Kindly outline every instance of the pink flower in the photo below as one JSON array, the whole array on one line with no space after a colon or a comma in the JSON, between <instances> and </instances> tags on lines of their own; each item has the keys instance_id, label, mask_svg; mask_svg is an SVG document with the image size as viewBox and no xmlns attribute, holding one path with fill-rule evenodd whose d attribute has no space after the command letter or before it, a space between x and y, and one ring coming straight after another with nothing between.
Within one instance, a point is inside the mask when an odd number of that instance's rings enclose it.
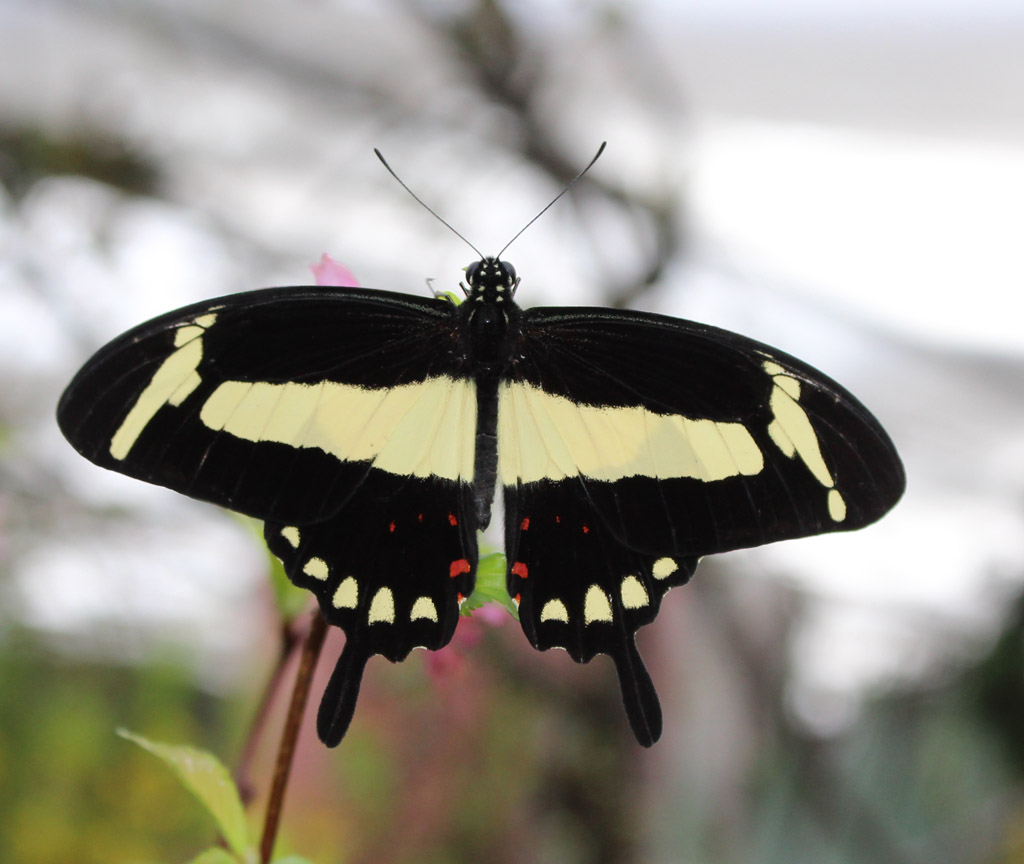
<instances>
[{"instance_id":1,"label":"pink flower","mask_svg":"<svg viewBox=\"0 0 1024 864\"><path fill-rule=\"evenodd\" d=\"M318 263L311 265L311 269L314 275L316 284L322 286L355 287L360 287L360 283L347 267L333 260L328 254L324 253Z\"/></svg>"},{"instance_id":2,"label":"pink flower","mask_svg":"<svg viewBox=\"0 0 1024 864\"><path fill-rule=\"evenodd\" d=\"M466 616L460 617L454 634L449 644L443 648L436 651L427 652L425 659L426 669L435 684L441 686L452 677L460 673L465 661L465 654L481 640L487 626L499 626L510 617L508 612L495 603L488 603Z\"/></svg>"}]
</instances>

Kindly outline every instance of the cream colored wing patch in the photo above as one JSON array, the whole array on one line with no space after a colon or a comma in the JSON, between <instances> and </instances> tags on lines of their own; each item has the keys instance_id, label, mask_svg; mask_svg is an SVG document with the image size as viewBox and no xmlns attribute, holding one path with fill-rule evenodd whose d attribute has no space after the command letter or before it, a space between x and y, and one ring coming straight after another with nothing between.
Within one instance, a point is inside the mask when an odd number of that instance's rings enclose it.
<instances>
[{"instance_id":1,"label":"cream colored wing patch","mask_svg":"<svg viewBox=\"0 0 1024 864\"><path fill-rule=\"evenodd\" d=\"M219 385L202 407L199 418L208 428L254 442L276 442L299 448L317 448L344 461L370 461L378 469L403 476L434 477L470 482L473 476L476 423L476 394L474 381L441 376L387 389L373 389L327 381L312 384L228 381Z\"/></svg>"},{"instance_id":2,"label":"cream colored wing patch","mask_svg":"<svg viewBox=\"0 0 1024 864\"><path fill-rule=\"evenodd\" d=\"M526 383L512 382L502 385L499 392L498 432L499 475L504 485L559 479L579 475L607 482L638 475L660 478L692 477L709 482L739 475L757 475L764 467L763 454L744 424L657 414L640 407L605 407L579 404Z\"/></svg>"},{"instance_id":3,"label":"cream colored wing patch","mask_svg":"<svg viewBox=\"0 0 1024 864\"><path fill-rule=\"evenodd\" d=\"M347 576L339 585L334 594L332 600L333 606L340 609L355 609L358 605L359 588L356 579L352 576Z\"/></svg>"},{"instance_id":4,"label":"cream colored wing patch","mask_svg":"<svg viewBox=\"0 0 1024 864\"><path fill-rule=\"evenodd\" d=\"M175 350L166 358L112 437L109 448L110 455L117 460L124 460L147 425L165 404L177 406L200 384L201 380L197 370L203 356L202 338L206 330L213 326L217 317L214 312L197 317L193 322L183 324L175 330L174 339Z\"/></svg>"},{"instance_id":5,"label":"cream colored wing patch","mask_svg":"<svg viewBox=\"0 0 1024 864\"><path fill-rule=\"evenodd\" d=\"M801 382L787 373L783 367L772 361L765 361L762 365L765 372L772 377L773 386L770 398L770 407L774 418L767 429L774 443L787 458L799 457L819 483L828 490L827 505L830 516L834 522L842 522L846 516L846 504L841 494L835 487L835 482L823 458L818 437L806 412L799 403L801 392Z\"/></svg>"}]
</instances>

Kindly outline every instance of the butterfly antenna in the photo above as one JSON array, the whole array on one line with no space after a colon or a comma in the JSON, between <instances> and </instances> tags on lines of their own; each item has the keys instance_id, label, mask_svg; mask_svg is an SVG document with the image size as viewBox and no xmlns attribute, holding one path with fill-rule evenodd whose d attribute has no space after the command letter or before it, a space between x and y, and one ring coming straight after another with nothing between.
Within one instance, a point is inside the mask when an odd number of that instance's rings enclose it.
<instances>
[{"instance_id":1,"label":"butterfly antenna","mask_svg":"<svg viewBox=\"0 0 1024 864\"><path fill-rule=\"evenodd\" d=\"M602 154L606 146L607 141L601 143L596 153L585 167L571 180L566 185L557 195L518 232L512 238L501 250L496 257L500 260L501 256L512 244L523 233L562 197L585 175L595 163Z\"/></svg>"},{"instance_id":2,"label":"butterfly antenna","mask_svg":"<svg viewBox=\"0 0 1024 864\"><path fill-rule=\"evenodd\" d=\"M469 240L444 219L432 208L428 205L414 192L409 187L397 174L387 161L379 149L374 148L374 152L380 161L386 169L408 194L439 221L474 250L480 259L486 257Z\"/></svg>"}]
</instances>

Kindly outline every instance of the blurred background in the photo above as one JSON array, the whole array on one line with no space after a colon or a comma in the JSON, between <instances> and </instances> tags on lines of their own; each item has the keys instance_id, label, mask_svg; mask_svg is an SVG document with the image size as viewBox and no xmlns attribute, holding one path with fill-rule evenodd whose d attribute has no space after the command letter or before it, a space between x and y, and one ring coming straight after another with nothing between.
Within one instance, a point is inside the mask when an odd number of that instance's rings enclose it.
<instances>
[{"instance_id":1,"label":"blurred background","mask_svg":"<svg viewBox=\"0 0 1024 864\"><path fill-rule=\"evenodd\" d=\"M281 622L260 537L230 514L92 467L63 442L52 417L62 387L95 349L128 327L176 306L235 291L312 281L307 267L327 251L371 287L418 293L455 288L474 253L404 194L372 156L376 145L414 190L487 254L499 250L607 140L610 146L590 174L507 252L522 277L521 304L602 304L650 309L734 329L803 358L851 388L889 429L907 463L908 495L886 520L862 532L775 545L706 559L691 586L672 592L639 641L664 703L666 732L650 752L637 747L627 727L610 661L575 666L562 652L532 652L514 621L478 628L479 644L440 663L371 661L350 735L332 752L305 729L279 846L324 862L871 862L1024 862L1024 255L1024 9L1018 0L734 0L720 3L451 0L0 0L0 861L182 862L211 841L211 825L154 759L113 734L119 725L158 740L205 746L233 766L280 648ZM258 825L283 706L275 704L255 758L253 824ZM326 675L341 645L333 640L321 660Z\"/></svg>"}]
</instances>

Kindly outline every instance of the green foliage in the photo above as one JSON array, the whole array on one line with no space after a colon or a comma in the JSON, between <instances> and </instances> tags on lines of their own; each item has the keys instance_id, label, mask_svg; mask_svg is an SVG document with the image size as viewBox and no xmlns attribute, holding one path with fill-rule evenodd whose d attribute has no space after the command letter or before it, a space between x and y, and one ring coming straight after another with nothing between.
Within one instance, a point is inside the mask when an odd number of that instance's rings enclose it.
<instances>
[{"instance_id":1,"label":"green foliage","mask_svg":"<svg viewBox=\"0 0 1024 864\"><path fill-rule=\"evenodd\" d=\"M442 291L435 292L435 297L439 298L444 297L446 298L456 306L461 304L465 298L450 290Z\"/></svg>"},{"instance_id":2,"label":"green foliage","mask_svg":"<svg viewBox=\"0 0 1024 864\"><path fill-rule=\"evenodd\" d=\"M181 782L199 801L216 822L218 829L232 851L241 857L246 852L248 834L243 804L229 772L212 754L197 748L156 743L122 729L117 732L122 737L139 745L159 758L171 768Z\"/></svg>"},{"instance_id":3,"label":"green foliage","mask_svg":"<svg viewBox=\"0 0 1024 864\"><path fill-rule=\"evenodd\" d=\"M192 859L191 864L253 864L257 859L256 851L250 839L243 805L237 788L225 766L212 753L192 747L154 742L122 729L118 734L156 756L168 766L186 789L191 792L215 822L220 833L229 848L211 847ZM308 860L294 855L274 860L274 864L311 864Z\"/></svg>"},{"instance_id":4,"label":"green foliage","mask_svg":"<svg viewBox=\"0 0 1024 864\"><path fill-rule=\"evenodd\" d=\"M213 747L225 747L243 706L230 706L196 687L190 667L161 658L143 666L82 661L76 662L41 648L28 632L9 633L0 655L0 861L26 864L182 861L209 836L209 825L196 808L180 807L181 793L154 771L149 757L110 734L116 722Z\"/></svg>"},{"instance_id":5,"label":"green foliage","mask_svg":"<svg viewBox=\"0 0 1024 864\"><path fill-rule=\"evenodd\" d=\"M497 603L504 607L518 621L518 610L508 593L506 587L506 557L499 552L481 555L478 566L474 591L461 607L461 615L468 615L489 602Z\"/></svg>"},{"instance_id":6,"label":"green foliage","mask_svg":"<svg viewBox=\"0 0 1024 864\"><path fill-rule=\"evenodd\" d=\"M250 529L254 536L258 538L258 546L264 550L267 558L269 581L274 596L276 608L285 622L293 621L309 605L311 594L307 590L299 588L290 581L280 560L269 551L265 544L263 533L263 522L240 515L236 517Z\"/></svg>"},{"instance_id":7,"label":"green foliage","mask_svg":"<svg viewBox=\"0 0 1024 864\"><path fill-rule=\"evenodd\" d=\"M238 858L227 851L219 847L213 847L202 852L188 863L190 864L238 864Z\"/></svg>"}]
</instances>

